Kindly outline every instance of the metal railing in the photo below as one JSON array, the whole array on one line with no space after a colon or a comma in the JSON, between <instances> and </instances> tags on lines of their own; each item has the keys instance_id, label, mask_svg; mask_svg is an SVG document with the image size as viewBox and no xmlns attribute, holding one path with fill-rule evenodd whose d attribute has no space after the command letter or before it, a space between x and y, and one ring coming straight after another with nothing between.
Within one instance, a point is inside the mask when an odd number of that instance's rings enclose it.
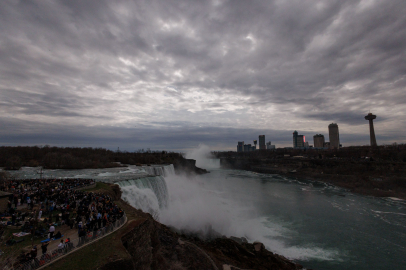
<instances>
[{"instance_id":1,"label":"metal railing","mask_svg":"<svg viewBox=\"0 0 406 270\"><path fill-rule=\"evenodd\" d=\"M59 247L42 255L39 255L35 258L31 258L25 262L17 261L11 264L9 264L3 269L26 270L37 269L50 263L61 257L74 251L81 247L101 238L110 233L113 232L122 226L126 221L126 217L125 212L122 217L114 222L107 225L94 231L87 233L87 235L82 237L78 237L74 239L70 239L70 243L64 243L64 246L60 248Z\"/></svg>"}]
</instances>

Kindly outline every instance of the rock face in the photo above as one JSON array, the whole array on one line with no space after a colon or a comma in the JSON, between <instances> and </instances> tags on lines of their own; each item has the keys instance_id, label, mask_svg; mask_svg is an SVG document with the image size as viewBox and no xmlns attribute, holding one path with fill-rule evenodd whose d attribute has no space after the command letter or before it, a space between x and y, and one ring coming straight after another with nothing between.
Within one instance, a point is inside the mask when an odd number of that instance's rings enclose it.
<instances>
[{"instance_id":1,"label":"rock face","mask_svg":"<svg viewBox=\"0 0 406 270\"><path fill-rule=\"evenodd\" d=\"M204 169L197 167L196 166L196 160L192 159L179 159L175 161L173 165L174 165L175 171L181 171L186 173L187 174L203 174L208 173L208 171Z\"/></svg>"},{"instance_id":2,"label":"rock face","mask_svg":"<svg viewBox=\"0 0 406 270\"><path fill-rule=\"evenodd\" d=\"M128 269L132 263L132 269L148 270L205 269L283 269L289 270L292 269L302 269L302 267L280 256L266 250L262 243L258 243L250 244L243 241L238 242L234 240L226 238L219 238L209 241L204 241L199 239L177 234L166 226L155 221L149 214L145 214L145 216L137 220L133 220L127 227L127 231L121 238L123 244L132 258L132 262L126 261L119 261L110 263L101 269Z\"/></svg>"}]
</instances>

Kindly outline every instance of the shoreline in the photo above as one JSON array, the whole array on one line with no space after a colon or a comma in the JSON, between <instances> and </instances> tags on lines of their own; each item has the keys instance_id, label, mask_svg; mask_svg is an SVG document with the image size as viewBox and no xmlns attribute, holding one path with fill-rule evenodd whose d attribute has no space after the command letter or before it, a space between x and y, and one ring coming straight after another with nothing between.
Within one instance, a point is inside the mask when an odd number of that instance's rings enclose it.
<instances>
[{"instance_id":1,"label":"shoreline","mask_svg":"<svg viewBox=\"0 0 406 270\"><path fill-rule=\"evenodd\" d=\"M406 192L402 190L384 190L375 188L371 186L374 182L370 180L361 179L358 175L345 175L323 174L317 174L313 172L308 172L300 170L293 173L289 171L281 170L276 168L272 168L260 166L250 166L250 168L244 168L244 170L260 173L269 174L275 174L312 181L316 181L326 183L342 188L347 189L349 192L362 195L371 196L381 198L395 198L395 200L399 200L406 201Z\"/></svg>"}]
</instances>

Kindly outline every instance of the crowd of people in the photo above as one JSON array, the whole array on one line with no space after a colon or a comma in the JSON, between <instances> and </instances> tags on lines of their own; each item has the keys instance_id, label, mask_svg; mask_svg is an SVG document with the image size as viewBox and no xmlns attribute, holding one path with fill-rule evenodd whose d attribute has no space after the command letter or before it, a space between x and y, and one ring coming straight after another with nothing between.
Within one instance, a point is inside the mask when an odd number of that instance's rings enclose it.
<instances>
[{"instance_id":1,"label":"crowd of people","mask_svg":"<svg viewBox=\"0 0 406 270\"><path fill-rule=\"evenodd\" d=\"M89 179L27 179L25 180L14 180L7 182L0 188L5 191L12 192L5 215L11 216L12 224L18 223L21 227L22 231L31 233L33 238L34 236L46 238L41 245L43 256L47 254L47 248L50 241L60 239L60 242L57 248L58 252L63 252L69 248L73 248L73 244L68 237L65 241L60 232L55 229L59 226L68 226L68 230L77 230L77 235L79 239L79 245L84 243L89 235L95 238L100 234L100 232L110 224L123 217L124 213L113 201L109 195L100 193L87 192L75 189L94 184L95 180ZM33 246L31 252L22 254L19 259L21 263L37 258L37 247ZM26 209L31 212L22 212ZM23 207L25 203L28 207Z\"/></svg>"},{"instance_id":2,"label":"crowd of people","mask_svg":"<svg viewBox=\"0 0 406 270\"><path fill-rule=\"evenodd\" d=\"M95 183L94 179L68 178L64 179L24 179L3 181L2 185L0 185L0 190L14 194L10 198L9 207L16 207L25 203L29 206L33 207L37 200L44 201L46 196L58 190L67 190L84 187Z\"/></svg>"}]
</instances>

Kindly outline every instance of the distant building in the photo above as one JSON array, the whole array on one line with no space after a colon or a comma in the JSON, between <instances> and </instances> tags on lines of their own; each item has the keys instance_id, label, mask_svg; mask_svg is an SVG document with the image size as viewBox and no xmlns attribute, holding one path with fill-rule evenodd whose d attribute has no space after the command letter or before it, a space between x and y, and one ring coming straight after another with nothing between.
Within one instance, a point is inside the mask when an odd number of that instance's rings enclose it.
<instances>
[{"instance_id":1,"label":"distant building","mask_svg":"<svg viewBox=\"0 0 406 270\"><path fill-rule=\"evenodd\" d=\"M244 152L244 141L239 141L237 147L237 152Z\"/></svg>"},{"instance_id":2,"label":"distant building","mask_svg":"<svg viewBox=\"0 0 406 270\"><path fill-rule=\"evenodd\" d=\"M248 152L252 150L251 144L245 144L244 147L244 152Z\"/></svg>"},{"instance_id":3,"label":"distant building","mask_svg":"<svg viewBox=\"0 0 406 270\"><path fill-rule=\"evenodd\" d=\"M270 141L266 143L266 149L269 150L274 150L275 149L275 145L271 145L271 141Z\"/></svg>"},{"instance_id":4,"label":"distant building","mask_svg":"<svg viewBox=\"0 0 406 270\"><path fill-rule=\"evenodd\" d=\"M330 148L330 142L325 142L324 145L325 148Z\"/></svg>"},{"instance_id":5,"label":"distant building","mask_svg":"<svg viewBox=\"0 0 406 270\"><path fill-rule=\"evenodd\" d=\"M295 130L293 133L293 146L294 148L297 147L297 142L298 132Z\"/></svg>"},{"instance_id":6,"label":"distant building","mask_svg":"<svg viewBox=\"0 0 406 270\"><path fill-rule=\"evenodd\" d=\"M329 132L330 148L333 149L339 149L340 144L339 135L339 131L338 126L336 123L332 123L328 126Z\"/></svg>"},{"instance_id":7,"label":"distant building","mask_svg":"<svg viewBox=\"0 0 406 270\"><path fill-rule=\"evenodd\" d=\"M259 135L259 148L260 150L264 150L266 149L265 140L265 135Z\"/></svg>"},{"instance_id":8,"label":"distant building","mask_svg":"<svg viewBox=\"0 0 406 270\"><path fill-rule=\"evenodd\" d=\"M304 142L304 146L305 148L309 148L309 143L308 142Z\"/></svg>"},{"instance_id":9,"label":"distant building","mask_svg":"<svg viewBox=\"0 0 406 270\"><path fill-rule=\"evenodd\" d=\"M301 148L305 147L305 136L303 135L298 135L298 133L299 132L295 131L293 133L293 147L296 148Z\"/></svg>"},{"instance_id":10,"label":"distant building","mask_svg":"<svg viewBox=\"0 0 406 270\"><path fill-rule=\"evenodd\" d=\"M271 144L271 141L270 141L266 143L266 147L268 150L268 146L272 145Z\"/></svg>"},{"instance_id":11,"label":"distant building","mask_svg":"<svg viewBox=\"0 0 406 270\"><path fill-rule=\"evenodd\" d=\"M254 143L254 147L255 149L253 150L256 150L257 140L254 140L253 143Z\"/></svg>"},{"instance_id":12,"label":"distant building","mask_svg":"<svg viewBox=\"0 0 406 270\"><path fill-rule=\"evenodd\" d=\"M314 143L314 147L317 148L321 148L325 147L324 144L325 144L325 140L324 135L320 134L317 134L313 136Z\"/></svg>"}]
</instances>

